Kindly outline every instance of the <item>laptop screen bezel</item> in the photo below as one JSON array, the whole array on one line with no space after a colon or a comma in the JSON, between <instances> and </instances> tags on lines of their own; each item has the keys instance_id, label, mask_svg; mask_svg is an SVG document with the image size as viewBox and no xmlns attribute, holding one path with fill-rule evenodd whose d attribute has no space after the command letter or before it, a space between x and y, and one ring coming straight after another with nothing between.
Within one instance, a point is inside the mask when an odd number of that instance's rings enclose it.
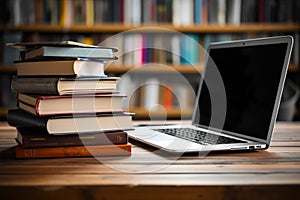
<instances>
[{"instance_id":1,"label":"laptop screen bezel","mask_svg":"<svg viewBox=\"0 0 300 200\"><path fill-rule=\"evenodd\" d=\"M201 79L199 85L198 91L195 103L193 115L192 120L192 125L202 128L208 129L238 137L245 139L251 140L264 143L269 145L271 140L272 134L273 133L277 115L279 109L280 101L285 81L287 72L292 50L293 42L294 41L292 36L278 36L276 37L272 37L252 39L241 40L215 43L211 43L208 48L205 57L205 64ZM217 129L219 128L209 127L205 125L196 123L196 115L199 111L198 104L200 96L201 89L205 78L205 74L207 66L208 56L211 49L229 48L238 47L242 47L255 46L273 44L278 44L280 43L286 43L287 45L285 56L280 79L279 85L276 96L275 104L272 113L267 135L267 139L264 139L248 136L234 132L223 130Z\"/></svg>"}]
</instances>

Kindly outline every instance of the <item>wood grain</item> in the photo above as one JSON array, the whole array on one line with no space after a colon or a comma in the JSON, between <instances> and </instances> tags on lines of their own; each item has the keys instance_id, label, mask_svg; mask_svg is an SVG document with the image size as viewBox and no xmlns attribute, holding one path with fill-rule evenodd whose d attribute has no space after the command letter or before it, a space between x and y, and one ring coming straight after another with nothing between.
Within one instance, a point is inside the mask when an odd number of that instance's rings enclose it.
<instances>
[{"instance_id":1,"label":"wood grain","mask_svg":"<svg viewBox=\"0 0 300 200\"><path fill-rule=\"evenodd\" d=\"M300 123L277 123L270 148L264 151L240 152L227 152L213 153L206 155L200 155L196 153L180 155L169 154L133 141L132 156L123 158L96 158L92 157L84 158L34 159L15 160L13 147L2 148L0 160L0 191L3 199L16 199L22 196L22 199L64 199L68 197L74 199L169 199L200 199L204 198L219 199L292 199L300 195ZM0 130L11 131L3 126ZM142 124L148 122L137 122ZM5 152L7 156L2 156Z\"/></svg>"}]
</instances>

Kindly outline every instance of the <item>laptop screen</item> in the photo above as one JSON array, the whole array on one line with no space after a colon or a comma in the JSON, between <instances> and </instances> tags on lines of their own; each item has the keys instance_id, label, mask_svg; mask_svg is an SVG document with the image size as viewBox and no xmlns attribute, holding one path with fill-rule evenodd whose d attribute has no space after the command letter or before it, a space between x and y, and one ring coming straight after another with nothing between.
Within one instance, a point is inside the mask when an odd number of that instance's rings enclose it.
<instances>
[{"instance_id":1,"label":"laptop screen","mask_svg":"<svg viewBox=\"0 0 300 200\"><path fill-rule=\"evenodd\" d=\"M220 74L224 84L226 96L226 102L224 105L227 105L223 130L261 139L267 139L270 123L272 116L279 85L284 64L288 43L278 43L276 44L270 44L221 48L211 48L209 53L211 58L214 62ZM200 95L198 98L198 110L200 111L195 113L193 124L207 127L211 124L212 108L210 96L210 92L221 93L220 88L212 85L209 90L204 81L200 90ZM205 80L214 75L213 71L208 60L205 75ZM218 112L219 107L215 105L214 111ZM215 128L220 129L220 127Z\"/></svg>"}]
</instances>

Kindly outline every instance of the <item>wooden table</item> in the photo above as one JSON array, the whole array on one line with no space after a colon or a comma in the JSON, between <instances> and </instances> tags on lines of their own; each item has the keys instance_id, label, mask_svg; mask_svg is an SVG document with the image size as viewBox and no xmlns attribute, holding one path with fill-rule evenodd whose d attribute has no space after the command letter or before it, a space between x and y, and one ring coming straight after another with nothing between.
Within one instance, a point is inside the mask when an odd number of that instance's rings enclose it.
<instances>
[{"instance_id":1,"label":"wooden table","mask_svg":"<svg viewBox=\"0 0 300 200\"><path fill-rule=\"evenodd\" d=\"M131 157L108 159L101 162L95 158L37 159L17 160L13 158L12 148L5 147L5 143L1 145L0 176L0 199L27 199L34 200L49 199L53 200L68 199L85 199L89 200L98 199L206 199L294 199L300 198L300 123L278 123L276 127L271 146L267 151L225 153L215 153L204 156L192 154L178 156L163 153L142 144L133 142L133 151ZM2 125L0 129L2 133L10 131L13 135L14 129L7 130Z\"/></svg>"}]
</instances>

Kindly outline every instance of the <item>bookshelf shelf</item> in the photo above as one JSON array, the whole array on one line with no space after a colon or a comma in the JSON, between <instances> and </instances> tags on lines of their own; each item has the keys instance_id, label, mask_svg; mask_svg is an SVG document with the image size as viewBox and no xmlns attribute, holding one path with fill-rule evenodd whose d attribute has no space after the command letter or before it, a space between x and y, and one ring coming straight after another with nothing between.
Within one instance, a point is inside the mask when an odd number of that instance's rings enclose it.
<instances>
[{"instance_id":1,"label":"bookshelf shelf","mask_svg":"<svg viewBox=\"0 0 300 200\"><path fill-rule=\"evenodd\" d=\"M149 111L149 110L142 108L136 107L134 108L130 108L129 111L133 113L135 113L135 117L138 118L161 118L165 117L170 118L190 118L192 117L192 113L193 111L191 109L187 110L186 109L182 111L182 110L174 108L173 109L159 110L153 110Z\"/></svg>"},{"instance_id":2,"label":"bookshelf shelf","mask_svg":"<svg viewBox=\"0 0 300 200\"><path fill-rule=\"evenodd\" d=\"M142 67L128 66L107 66L107 68L105 70L106 73L124 73L128 72L137 73L170 73L174 72L185 73L189 73L193 74L197 73L201 73L203 69L203 65L201 65L198 67L192 67L188 65L186 66L174 66L166 64L165 67L159 66L146 66Z\"/></svg>"},{"instance_id":3,"label":"bookshelf shelf","mask_svg":"<svg viewBox=\"0 0 300 200\"><path fill-rule=\"evenodd\" d=\"M188 66L176 66L168 65L167 64L168 68L164 68L156 66L157 67L152 66L146 67L124 66L118 66L110 65L106 67L105 72L108 73L113 73L120 74L125 73L130 71L136 73L168 73L172 72L187 73L193 74L200 73L203 71L203 65L201 65L197 68ZM16 72L16 66L12 65L10 66L4 65L0 65L0 72L5 72L15 74ZM299 66L290 63L289 67L289 71L297 71L299 70Z\"/></svg>"},{"instance_id":4,"label":"bookshelf shelf","mask_svg":"<svg viewBox=\"0 0 300 200\"><path fill-rule=\"evenodd\" d=\"M139 25L113 24L96 24L92 26L82 25L64 25L66 26L58 25L41 24L31 25L14 26L6 27L0 27L0 31L18 31L27 32L62 33L113 33L131 30L136 29L140 29L136 32L152 32L163 32L167 29L184 33L247 33L270 32L296 32L300 30L300 25L296 24L266 24L262 23L260 24L252 24L230 25L203 25L181 26L175 26L171 24L149 24ZM143 30L138 28L147 28L147 30L143 29Z\"/></svg>"}]
</instances>

